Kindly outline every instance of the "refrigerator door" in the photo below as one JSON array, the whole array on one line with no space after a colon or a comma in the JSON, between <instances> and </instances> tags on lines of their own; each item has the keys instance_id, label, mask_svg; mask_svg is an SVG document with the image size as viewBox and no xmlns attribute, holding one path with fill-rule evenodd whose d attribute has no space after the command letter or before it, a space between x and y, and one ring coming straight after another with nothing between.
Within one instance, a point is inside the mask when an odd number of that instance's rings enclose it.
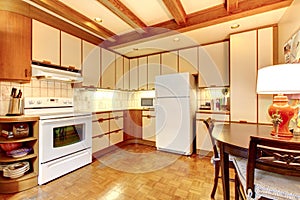
<instances>
[{"instance_id":1,"label":"refrigerator door","mask_svg":"<svg viewBox=\"0 0 300 200\"><path fill-rule=\"evenodd\" d=\"M190 90L189 73L181 73L177 74L171 74L158 76L157 75L155 80L156 96L157 98L162 97L188 97L190 94Z\"/></svg>"},{"instance_id":2,"label":"refrigerator door","mask_svg":"<svg viewBox=\"0 0 300 200\"><path fill-rule=\"evenodd\" d=\"M166 151L186 155L192 154L193 132L192 130L193 124L192 120L190 116L190 105L189 98L158 98L156 108L156 145L158 150Z\"/></svg>"}]
</instances>

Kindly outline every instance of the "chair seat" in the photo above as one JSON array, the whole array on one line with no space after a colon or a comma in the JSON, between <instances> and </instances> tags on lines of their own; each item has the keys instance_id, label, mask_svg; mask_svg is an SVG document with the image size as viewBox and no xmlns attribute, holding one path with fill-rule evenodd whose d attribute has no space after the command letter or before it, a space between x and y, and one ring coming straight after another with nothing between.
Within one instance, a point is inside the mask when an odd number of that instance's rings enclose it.
<instances>
[{"instance_id":1,"label":"chair seat","mask_svg":"<svg viewBox=\"0 0 300 200\"><path fill-rule=\"evenodd\" d=\"M294 200L300 200L300 177L290 176L285 176L257 169L255 169L255 199L259 199L260 197L264 197L272 199L281 200L285 200L289 199ZM244 189L245 194L247 194L248 199L251 199L249 194L251 191L247 192L245 191L246 185L247 159L236 157L233 160L238 176L242 185Z\"/></svg>"}]
</instances>

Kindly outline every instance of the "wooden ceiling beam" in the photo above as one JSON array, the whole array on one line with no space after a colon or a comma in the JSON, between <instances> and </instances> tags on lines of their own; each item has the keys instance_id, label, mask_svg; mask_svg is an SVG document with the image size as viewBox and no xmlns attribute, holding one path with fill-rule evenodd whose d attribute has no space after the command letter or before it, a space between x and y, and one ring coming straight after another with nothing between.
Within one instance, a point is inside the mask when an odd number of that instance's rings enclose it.
<instances>
[{"instance_id":1,"label":"wooden ceiling beam","mask_svg":"<svg viewBox=\"0 0 300 200\"><path fill-rule=\"evenodd\" d=\"M92 20L67 6L61 2L56 0L30 0L29 2L36 4L60 16L94 33L100 37L106 39L110 38L116 34L100 25Z\"/></svg>"},{"instance_id":2,"label":"wooden ceiling beam","mask_svg":"<svg viewBox=\"0 0 300 200\"><path fill-rule=\"evenodd\" d=\"M120 1L118 0L96 0L99 2L107 8L112 12L122 19L122 20L128 24L133 28L137 29L142 29L146 27L147 25L140 19L129 9ZM138 30L139 33L140 30Z\"/></svg>"},{"instance_id":3,"label":"wooden ceiling beam","mask_svg":"<svg viewBox=\"0 0 300 200\"><path fill-rule=\"evenodd\" d=\"M164 3L171 14L178 25L184 25L186 22L186 14L182 5L180 1L181 0L163 0Z\"/></svg>"},{"instance_id":4,"label":"wooden ceiling beam","mask_svg":"<svg viewBox=\"0 0 300 200\"><path fill-rule=\"evenodd\" d=\"M232 20L270 11L281 8L288 7L294 0L263 0L265 1L257 0L248 0L239 2L239 7L231 12L227 12L225 4L223 4L210 8L187 15L186 21L186 25L179 25L173 20L168 21L154 25L152 27L151 31L147 30L147 34L139 34L131 32L120 36L115 42L106 41L102 44L107 48L116 48L136 43L147 41L153 39L153 37L160 37L157 35L161 34L161 37L166 36L167 32L165 31L159 31L160 30L169 30L170 35L175 33L173 32L185 32L200 28L202 28L221 23ZM158 31L154 31L155 27L159 29Z\"/></svg>"},{"instance_id":5,"label":"wooden ceiling beam","mask_svg":"<svg viewBox=\"0 0 300 200\"><path fill-rule=\"evenodd\" d=\"M232 10L233 10L237 9L239 4L239 0L225 0L226 9L229 14Z\"/></svg>"}]
</instances>

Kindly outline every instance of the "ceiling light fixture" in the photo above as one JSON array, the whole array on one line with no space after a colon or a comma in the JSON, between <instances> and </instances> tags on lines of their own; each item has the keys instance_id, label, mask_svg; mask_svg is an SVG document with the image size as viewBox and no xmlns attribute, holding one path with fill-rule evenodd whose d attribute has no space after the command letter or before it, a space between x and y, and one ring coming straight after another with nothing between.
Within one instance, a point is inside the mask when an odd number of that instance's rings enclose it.
<instances>
[{"instance_id":1,"label":"ceiling light fixture","mask_svg":"<svg viewBox=\"0 0 300 200\"><path fill-rule=\"evenodd\" d=\"M133 51L138 51L140 49L137 48L133 48Z\"/></svg>"},{"instance_id":2,"label":"ceiling light fixture","mask_svg":"<svg viewBox=\"0 0 300 200\"><path fill-rule=\"evenodd\" d=\"M240 27L240 25L238 24L233 24L232 26L231 24L231 29L236 29Z\"/></svg>"},{"instance_id":3,"label":"ceiling light fixture","mask_svg":"<svg viewBox=\"0 0 300 200\"><path fill-rule=\"evenodd\" d=\"M180 40L181 39L177 37L172 40L175 42L179 42Z\"/></svg>"},{"instance_id":4,"label":"ceiling light fixture","mask_svg":"<svg viewBox=\"0 0 300 200\"><path fill-rule=\"evenodd\" d=\"M102 19L98 17L95 17L94 20L95 22L100 23L102 22Z\"/></svg>"}]
</instances>

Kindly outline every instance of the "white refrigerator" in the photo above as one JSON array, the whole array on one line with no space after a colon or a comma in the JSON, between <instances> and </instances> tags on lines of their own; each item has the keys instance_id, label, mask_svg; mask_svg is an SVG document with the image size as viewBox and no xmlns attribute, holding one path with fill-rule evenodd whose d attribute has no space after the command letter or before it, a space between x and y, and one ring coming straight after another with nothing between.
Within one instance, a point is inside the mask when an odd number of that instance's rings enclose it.
<instances>
[{"instance_id":1,"label":"white refrigerator","mask_svg":"<svg viewBox=\"0 0 300 200\"><path fill-rule=\"evenodd\" d=\"M156 103L155 107L156 117L156 146L158 150L170 152L185 155L191 155L193 152L193 143L195 135L195 123L196 101L196 87L195 78L188 73L178 73L176 74L172 74L156 76L155 80L156 96Z\"/></svg>"}]
</instances>

